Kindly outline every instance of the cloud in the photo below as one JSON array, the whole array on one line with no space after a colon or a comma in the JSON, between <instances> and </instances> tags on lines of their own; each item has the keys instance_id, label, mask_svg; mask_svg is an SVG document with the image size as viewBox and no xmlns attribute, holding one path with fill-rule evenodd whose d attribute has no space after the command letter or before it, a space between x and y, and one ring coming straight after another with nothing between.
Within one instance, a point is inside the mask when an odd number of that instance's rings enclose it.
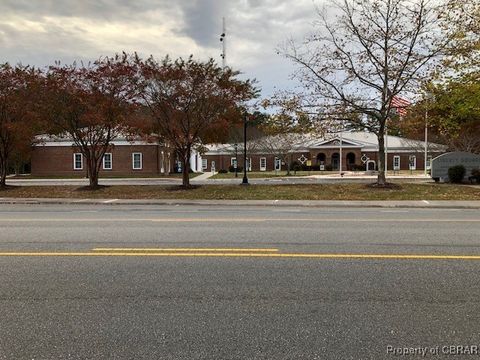
<instances>
[{"instance_id":1,"label":"cloud","mask_svg":"<svg viewBox=\"0 0 480 360\"><path fill-rule=\"evenodd\" d=\"M157 57L162 57L169 53L172 57L193 55L201 59L212 57L220 61L221 46L219 38L223 16L227 22L227 61L229 65L244 72L245 76L258 78L265 89L273 89L276 80L281 84L285 84L291 70L285 60L276 54L275 48L288 37L302 37L309 29L314 18L314 3L310 0L298 0L294 2L286 0L138 0L44 0L40 1L22 0L0 0L0 42L3 56L0 61L19 62L42 66L48 65L55 60L70 62L74 60L93 60L102 55L110 55L124 50L128 52L136 51L145 56L152 54Z\"/></svg>"}]
</instances>

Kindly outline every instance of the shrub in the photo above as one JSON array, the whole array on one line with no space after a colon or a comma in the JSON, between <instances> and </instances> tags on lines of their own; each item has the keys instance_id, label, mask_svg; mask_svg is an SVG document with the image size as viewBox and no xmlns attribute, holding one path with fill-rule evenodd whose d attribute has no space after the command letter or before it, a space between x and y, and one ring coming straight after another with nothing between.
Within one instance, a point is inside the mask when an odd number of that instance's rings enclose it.
<instances>
[{"instance_id":1,"label":"shrub","mask_svg":"<svg viewBox=\"0 0 480 360\"><path fill-rule=\"evenodd\" d=\"M320 165L318 164L314 164L316 165L312 165L311 168L312 171L319 171L320 169Z\"/></svg>"},{"instance_id":2,"label":"shrub","mask_svg":"<svg viewBox=\"0 0 480 360\"><path fill-rule=\"evenodd\" d=\"M236 172L235 171L235 169L233 165L231 165L230 164L229 169L228 171L232 173ZM243 171L243 167L239 166L237 166L237 173L239 173Z\"/></svg>"},{"instance_id":3,"label":"shrub","mask_svg":"<svg viewBox=\"0 0 480 360\"><path fill-rule=\"evenodd\" d=\"M364 164L353 164L350 166L350 170L353 171L366 171L366 165Z\"/></svg>"},{"instance_id":4,"label":"shrub","mask_svg":"<svg viewBox=\"0 0 480 360\"><path fill-rule=\"evenodd\" d=\"M453 166L448 169L448 176L450 180L450 182L455 183L461 183L465 177L466 171L465 167L462 165L455 165L457 166Z\"/></svg>"},{"instance_id":5,"label":"shrub","mask_svg":"<svg viewBox=\"0 0 480 360\"><path fill-rule=\"evenodd\" d=\"M221 169L217 172L220 174L225 174L229 172L225 169Z\"/></svg>"},{"instance_id":6,"label":"shrub","mask_svg":"<svg viewBox=\"0 0 480 360\"><path fill-rule=\"evenodd\" d=\"M471 174L474 177L480 177L480 169L472 169Z\"/></svg>"},{"instance_id":7,"label":"shrub","mask_svg":"<svg viewBox=\"0 0 480 360\"><path fill-rule=\"evenodd\" d=\"M333 170L333 166L331 165L325 165L325 170L328 171L332 171Z\"/></svg>"},{"instance_id":8,"label":"shrub","mask_svg":"<svg viewBox=\"0 0 480 360\"><path fill-rule=\"evenodd\" d=\"M302 164L297 161L293 161L290 166L290 169L293 171L299 171L303 170L303 168Z\"/></svg>"}]
</instances>

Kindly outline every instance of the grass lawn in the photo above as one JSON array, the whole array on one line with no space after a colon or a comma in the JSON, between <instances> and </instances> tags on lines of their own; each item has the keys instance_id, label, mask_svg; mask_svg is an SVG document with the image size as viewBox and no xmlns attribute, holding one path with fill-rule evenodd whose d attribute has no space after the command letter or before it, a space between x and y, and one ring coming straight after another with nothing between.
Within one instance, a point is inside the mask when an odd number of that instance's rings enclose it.
<instances>
[{"instance_id":1,"label":"grass lawn","mask_svg":"<svg viewBox=\"0 0 480 360\"><path fill-rule=\"evenodd\" d=\"M235 185L205 185L186 190L176 186L114 186L104 187L95 191L87 190L74 186L12 186L0 191L0 197L39 198L104 198L127 199L188 199L263 200L397 200L480 200L480 187L465 185L437 184L416 184L402 183L398 189L380 189L370 188L363 184L344 184L256 185L245 186Z\"/></svg>"}]
</instances>

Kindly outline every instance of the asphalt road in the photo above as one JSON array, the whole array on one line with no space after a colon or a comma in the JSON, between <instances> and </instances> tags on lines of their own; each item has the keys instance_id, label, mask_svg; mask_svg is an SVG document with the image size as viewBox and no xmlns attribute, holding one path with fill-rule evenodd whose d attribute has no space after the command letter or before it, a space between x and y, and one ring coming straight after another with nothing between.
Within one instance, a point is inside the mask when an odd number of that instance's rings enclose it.
<instances>
[{"instance_id":1,"label":"asphalt road","mask_svg":"<svg viewBox=\"0 0 480 360\"><path fill-rule=\"evenodd\" d=\"M409 348L407 358L422 358L421 351L430 352L424 358L443 358L454 352L474 352L475 348L449 348L456 346L480 346L480 211L447 209L378 209L160 206L150 207L118 206L0 205L0 359L386 359L403 358L398 349ZM454 358L479 358L475 355Z\"/></svg>"}]
</instances>

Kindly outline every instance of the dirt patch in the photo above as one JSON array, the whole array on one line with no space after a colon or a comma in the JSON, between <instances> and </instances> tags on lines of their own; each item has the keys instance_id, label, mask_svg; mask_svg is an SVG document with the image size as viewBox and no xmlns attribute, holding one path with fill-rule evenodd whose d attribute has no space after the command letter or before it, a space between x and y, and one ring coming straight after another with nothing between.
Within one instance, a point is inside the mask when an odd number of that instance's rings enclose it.
<instances>
[{"instance_id":1,"label":"dirt patch","mask_svg":"<svg viewBox=\"0 0 480 360\"><path fill-rule=\"evenodd\" d=\"M106 189L110 187L110 186L103 185L99 185L92 187L88 185L89 186L84 186L76 188L75 191L81 192L83 191L87 191L89 192L94 191L98 191Z\"/></svg>"},{"instance_id":2,"label":"dirt patch","mask_svg":"<svg viewBox=\"0 0 480 360\"><path fill-rule=\"evenodd\" d=\"M368 184L367 183L366 188L370 189L387 190L402 190L403 188L400 184L394 183L387 183L383 184L373 183L372 184Z\"/></svg>"}]
</instances>

